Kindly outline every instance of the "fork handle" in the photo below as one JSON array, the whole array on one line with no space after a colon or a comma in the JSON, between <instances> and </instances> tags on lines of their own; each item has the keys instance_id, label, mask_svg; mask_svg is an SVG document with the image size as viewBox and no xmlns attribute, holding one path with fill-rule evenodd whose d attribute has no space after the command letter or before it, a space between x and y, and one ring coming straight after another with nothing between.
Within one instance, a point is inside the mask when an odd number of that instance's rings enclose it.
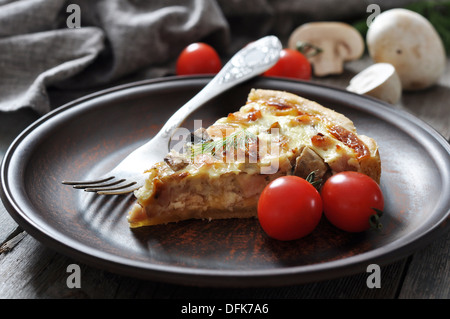
<instances>
[{"instance_id":1,"label":"fork handle","mask_svg":"<svg viewBox=\"0 0 450 319\"><path fill-rule=\"evenodd\" d=\"M282 47L280 40L274 36L267 36L249 44L236 53L214 78L199 92L190 100L171 116L160 131L164 138L170 139L175 131L190 114L208 101L230 88L264 72L274 65L278 61Z\"/></svg>"}]
</instances>

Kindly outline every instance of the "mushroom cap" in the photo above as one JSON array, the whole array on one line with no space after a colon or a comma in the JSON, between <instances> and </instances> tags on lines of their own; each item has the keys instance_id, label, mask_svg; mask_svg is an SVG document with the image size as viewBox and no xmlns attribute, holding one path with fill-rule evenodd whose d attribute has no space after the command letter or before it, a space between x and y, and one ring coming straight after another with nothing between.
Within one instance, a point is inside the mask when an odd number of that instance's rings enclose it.
<instances>
[{"instance_id":1,"label":"mushroom cap","mask_svg":"<svg viewBox=\"0 0 450 319\"><path fill-rule=\"evenodd\" d=\"M424 89L436 83L445 70L446 62L446 56L444 47L442 41L437 32L428 20L419 14L415 12L405 9L392 9L382 13L375 18L369 28L366 38L369 53L371 57L376 63L383 62L392 64L395 68L401 80L403 89L408 90Z\"/></svg>"},{"instance_id":2,"label":"mushroom cap","mask_svg":"<svg viewBox=\"0 0 450 319\"><path fill-rule=\"evenodd\" d=\"M320 76L331 74L338 74L343 72L343 63L360 58L364 52L364 40L359 32L349 24L341 22L312 22L301 25L293 31L288 41L288 47L296 50L298 41L312 44L322 49L321 53L312 57L308 58L313 65L315 75Z\"/></svg>"}]
</instances>

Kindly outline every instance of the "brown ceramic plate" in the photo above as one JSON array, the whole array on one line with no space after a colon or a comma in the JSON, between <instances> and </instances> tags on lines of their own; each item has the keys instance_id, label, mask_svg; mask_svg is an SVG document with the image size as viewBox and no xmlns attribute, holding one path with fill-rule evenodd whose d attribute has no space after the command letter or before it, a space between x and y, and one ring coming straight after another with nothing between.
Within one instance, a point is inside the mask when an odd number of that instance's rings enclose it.
<instances>
[{"instance_id":1,"label":"brown ceramic plate","mask_svg":"<svg viewBox=\"0 0 450 319\"><path fill-rule=\"evenodd\" d=\"M209 81L208 77L168 78L134 83L94 94L65 105L43 117L26 129L13 143L4 158L1 171L2 199L10 214L25 230L48 246L87 264L124 275L173 283L218 286L268 286L294 284L326 279L362 272L372 263L383 265L405 257L448 229L447 221L450 211L450 146L444 139L426 124L407 113L395 111L379 101L325 86L288 80L258 78L237 87L210 102L186 121L184 127L193 128L193 119L202 119L204 125L209 125L217 118L237 109L245 102L247 94L252 87L283 90L301 95L341 112L353 120L360 133L371 136L378 141L382 160L381 186L386 198L383 233L369 232L354 234L345 233L333 227L323 218L317 229L310 236L291 242L281 242L268 238L261 229L256 219L211 221L189 221L134 230L129 229L126 218L127 212L134 201L133 196L99 196L62 185L61 180L90 178L107 171L128 153L151 137L171 114Z\"/></svg>"}]
</instances>

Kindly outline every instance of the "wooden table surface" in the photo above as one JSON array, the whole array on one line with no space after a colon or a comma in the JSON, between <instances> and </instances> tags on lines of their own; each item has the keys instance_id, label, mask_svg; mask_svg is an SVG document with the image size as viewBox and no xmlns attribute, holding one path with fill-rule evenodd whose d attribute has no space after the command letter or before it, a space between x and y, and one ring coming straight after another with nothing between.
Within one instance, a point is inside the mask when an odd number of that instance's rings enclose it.
<instances>
[{"instance_id":1,"label":"wooden table surface","mask_svg":"<svg viewBox=\"0 0 450 319\"><path fill-rule=\"evenodd\" d=\"M394 299L411 298L430 299L439 298L448 299L450 295L450 232L444 234L432 243L404 259L381 267L381 288L368 289L366 282L368 276L366 272L336 279L292 286L269 288L230 288L194 287L143 280L126 277L88 266L54 251L48 248L22 230L9 215L4 207L0 202L0 242L2 246L0 254L0 299L45 298L139 298L188 299L205 298L246 299L261 298L266 299L307 298L379 298ZM400 103L393 107L406 110L430 124L448 140L450 136L450 73L448 68L437 86L424 91L404 94ZM29 110L22 110L11 113L0 113L0 160L13 139L38 116ZM345 74L312 80L345 88L351 77L372 62L367 56L363 59L347 64ZM71 264L78 264L81 268L81 288L68 288L66 281L69 275L66 267ZM65 92L51 91L53 105L57 106L78 96L84 92Z\"/></svg>"}]
</instances>

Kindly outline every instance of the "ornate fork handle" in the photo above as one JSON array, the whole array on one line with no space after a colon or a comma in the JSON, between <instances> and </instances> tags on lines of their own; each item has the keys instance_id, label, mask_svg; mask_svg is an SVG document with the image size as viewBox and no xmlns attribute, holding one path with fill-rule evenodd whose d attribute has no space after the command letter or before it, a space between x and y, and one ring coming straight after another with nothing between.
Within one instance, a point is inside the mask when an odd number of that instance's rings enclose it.
<instances>
[{"instance_id":1,"label":"ornate fork handle","mask_svg":"<svg viewBox=\"0 0 450 319\"><path fill-rule=\"evenodd\" d=\"M234 55L230 60L221 70L203 89L181 108L173 114L160 131L164 138L170 138L176 129L180 126L184 119L199 107L211 99L230 88L264 72L272 66L278 61L282 45L278 38L274 36L267 36L249 44Z\"/></svg>"}]
</instances>

